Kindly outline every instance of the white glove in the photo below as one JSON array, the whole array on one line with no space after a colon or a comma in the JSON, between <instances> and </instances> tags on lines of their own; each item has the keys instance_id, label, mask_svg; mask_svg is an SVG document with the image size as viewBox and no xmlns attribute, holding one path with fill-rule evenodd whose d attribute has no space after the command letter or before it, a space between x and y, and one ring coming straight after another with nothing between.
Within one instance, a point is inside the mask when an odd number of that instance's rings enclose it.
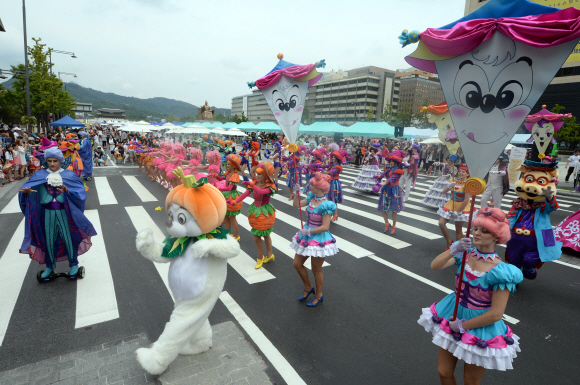
<instances>
[{"instance_id":1,"label":"white glove","mask_svg":"<svg viewBox=\"0 0 580 385\"><path fill-rule=\"evenodd\" d=\"M455 242L451 245L450 250L451 254L454 255L458 253L466 251L470 249L472 245L472 242L470 238L462 238L459 242Z\"/></svg>"},{"instance_id":2,"label":"white glove","mask_svg":"<svg viewBox=\"0 0 580 385\"><path fill-rule=\"evenodd\" d=\"M295 184L293 187L293 190L294 194L299 196L300 194L300 192L301 188L299 184Z\"/></svg>"},{"instance_id":3,"label":"white glove","mask_svg":"<svg viewBox=\"0 0 580 385\"><path fill-rule=\"evenodd\" d=\"M455 182L451 182L453 183L449 183L447 186L447 188L453 190L455 187Z\"/></svg>"},{"instance_id":4,"label":"white glove","mask_svg":"<svg viewBox=\"0 0 580 385\"><path fill-rule=\"evenodd\" d=\"M153 230L149 228L142 230L137 234L136 239L136 247L139 252L150 250L153 244L155 243L153 235Z\"/></svg>"},{"instance_id":5,"label":"white glove","mask_svg":"<svg viewBox=\"0 0 580 385\"><path fill-rule=\"evenodd\" d=\"M300 231L301 236L306 236L310 237L311 236L310 231L310 229L308 228L302 228Z\"/></svg>"},{"instance_id":6,"label":"white glove","mask_svg":"<svg viewBox=\"0 0 580 385\"><path fill-rule=\"evenodd\" d=\"M463 330L462 323L467 320L465 319L456 319L453 321L449 321L449 325L452 330L457 333L465 333L466 331L464 328Z\"/></svg>"},{"instance_id":7,"label":"white glove","mask_svg":"<svg viewBox=\"0 0 580 385\"><path fill-rule=\"evenodd\" d=\"M542 195L545 196L547 200L551 200L553 198L555 191L556 190L553 190L551 186L547 186L547 187L541 189L541 193L538 195Z\"/></svg>"}]
</instances>

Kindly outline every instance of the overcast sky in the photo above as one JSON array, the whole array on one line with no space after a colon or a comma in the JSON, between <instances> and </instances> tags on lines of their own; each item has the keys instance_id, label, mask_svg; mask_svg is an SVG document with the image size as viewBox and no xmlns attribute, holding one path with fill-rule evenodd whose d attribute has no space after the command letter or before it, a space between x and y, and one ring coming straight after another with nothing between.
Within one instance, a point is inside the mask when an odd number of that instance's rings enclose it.
<instances>
[{"instance_id":1,"label":"overcast sky","mask_svg":"<svg viewBox=\"0 0 580 385\"><path fill-rule=\"evenodd\" d=\"M325 59L327 64L325 71L374 65L390 69L407 68L404 56L414 50L413 45L401 49L397 37L404 28L422 31L430 27L440 27L463 16L465 0L296 0L292 1L246 0L26 0L28 43L33 44L32 37L42 37L42 42L55 49L74 52L78 59L53 53L54 71L77 73L79 84L102 91L143 98L166 97L201 105L206 100L217 107L231 108L231 97L249 93L246 82L258 79L274 67L277 53L282 52L286 60L296 64L306 64ZM22 9L22 0L1 0L0 17L7 31L0 34L0 70L24 61Z\"/></svg>"}]
</instances>

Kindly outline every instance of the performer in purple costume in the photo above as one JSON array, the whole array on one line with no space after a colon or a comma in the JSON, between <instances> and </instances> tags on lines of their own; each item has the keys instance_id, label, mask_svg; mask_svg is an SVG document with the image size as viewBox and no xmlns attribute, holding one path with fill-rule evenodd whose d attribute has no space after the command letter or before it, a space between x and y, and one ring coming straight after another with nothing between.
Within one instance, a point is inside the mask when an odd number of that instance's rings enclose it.
<instances>
[{"instance_id":1,"label":"performer in purple costume","mask_svg":"<svg viewBox=\"0 0 580 385\"><path fill-rule=\"evenodd\" d=\"M93 226L83 213L86 199L85 187L79 177L71 171L65 170L66 165L61 151L55 148L50 148L45 151L42 162L45 168L36 172L22 188L19 193L19 201L21 210L25 217L25 236L19 251L42 264L46 264L46 268L40 276L45 279L54 274L54 270L58 261L68 260L70 268L69 275L75 275L78 270L78 262L77 257L89 250L92 244L91 237L97 234Z\"/></svg>"}]
</instances>

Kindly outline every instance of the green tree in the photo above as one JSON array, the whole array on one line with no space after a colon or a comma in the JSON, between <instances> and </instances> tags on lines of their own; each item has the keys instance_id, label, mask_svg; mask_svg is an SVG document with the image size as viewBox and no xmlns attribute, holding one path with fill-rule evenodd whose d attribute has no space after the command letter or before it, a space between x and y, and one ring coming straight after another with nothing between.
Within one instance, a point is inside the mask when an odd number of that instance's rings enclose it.
<instances>
[{"instance_id":1,"label":"green tree","mask_svg":"<svg viewBox=\"0 0 580 385\"><path fill-rule=\"evenodd\" d=\"M580 140L580 125L576 121L576 117L569 118L563 118L564 124L560 130L556 131L555 135L554 135L557 141L564 141L574 143ZM557 104L552 108L551 112L557 113L563 113L562 111L566 108Z\"/></svg>"},{"instance_id":2,"label":"green tree","mask_svg":"<svg viewBox=\"0 0 580 385\"><path fill-rule=\"evenodd\" d=\"M383 112L380 116L382 122L386 122L390 124L390 122L391 122L396 118L393 110L393 106L389 103L386 103Z\"/></svg>"},{"instance_id":3,"label":"green tree","mask_svg":"<svg viewBox=\"0 0 580 385\"><path fill-rule=\"evenodd\" d=\"M182 117L181 117L179 121L182 122L192 122L197 119L195 118L197 117L189 116L184 116Z\"/></svg>"},{"instance_id":4,"label":"green tree","mask_svg":"<svg viewBox=\"0 0 580 385\"><path fill-rule=\"evenodd\" d=\"M223 123L225 123L233 120L231 118L226 116L222 114L217 114L214 116L214 120Z\"/></svg>"},{"instance_id":5,"label":"green tree","mask_svg":"<svg viewBox=\"0 0 580 385\"><path fill-rule=\"evenodd\" d=\"M366 113L366 117L365 120L370 122L375 120L375 110L373 106L369 106L369 107Z\"/></svg>"},{"instance_id":6,"label":"green tree","mask_svg":"<svg viewBox=\"0 0 580 385\"><path fill-rule=\"evenodd\" d=\"M429 123L428 120L428 115L429 113L426 107L427 106L431 104L431 100L425 99L427 100L424 100L423 104L425 108L422 107L419 112L414 114L413 119L414 125L418 128L436 128L435 124L433 123Z\"/></svg>"},{"instance_id":7,"label":"green tree","mask_svg":"<svg viewBox=\"0 0 580 385\"><path fill-rule=\"evenodd\" d=\"M415 114L412 111L412 110L411 106L409 102L404 102L403 106L399 107L396 118L396 123L398 123L397 125L403 126L406 127L411 126L411 124L414 119Z\"/></svg>"},{"instance_id":8,"label":"green tree","mask_svg":"<svg viewBox=\"0 0 580 385\"><path fill-rule=\"evenodd\" d=\"M177 116L174 115L174 114L171 114L167 115L165 119L167 123L168 122L173 122L177 121Z\"/></svg>"},{"instance_id":9,"label":"green tree","mask_svg":"<svg viewBox=\"0 0 580 385\"><path fill-rule=\"evenodd\" d=\"M236 113L234 116L232 120L237 124L239 124L243 122L247 122L248 120L245 116L244 112L242 112L242 115L240 119Z\"/></svg>"},{"instance_id":10,"label":"green tree","mask_svg":"<svg viewBox=\"0 0 580 385\"><path fill-rule=\"evenodd\" d=\"M46 128L49 122L49 114L54 108L55 112L61 111L74 117L71 109L76 106L74 98L67 92L63 90L63 82L54 74L50 75L51 66L48 60L49 49L45 50L45 44L41 44L41 38L33 38L35 45L28 48L29 62L29 79L31 110L31 114ZM4 100L18 115L23 116L26 114L26 80L24 75L13 75L15 80L12 85L12 90L7 90ZM16 66L11 66L11 70L24 73L25 69L23 63Z\"/></svg>"},{"instance_id":11,"label":"green tree","mask_svg":"<svg viewBox=\"0 0 580 385\"><path fill-rule=\"evenodd\" d=\"M307 103L305 103L303 112L302 116L302 120L304 124L310 124L314 123L314 116L311 116L310 111L310 109Z\"/></svg>"}]
</instances>

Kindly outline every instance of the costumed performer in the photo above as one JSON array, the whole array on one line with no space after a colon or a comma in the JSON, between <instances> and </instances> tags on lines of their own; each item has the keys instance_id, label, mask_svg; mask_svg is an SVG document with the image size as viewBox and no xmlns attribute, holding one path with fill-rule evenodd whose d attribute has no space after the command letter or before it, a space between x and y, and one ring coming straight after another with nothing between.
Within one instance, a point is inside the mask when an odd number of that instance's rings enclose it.
<instances>
[{"instance_id":1,"label":"costumed performer","mask_svg":"<svg viewBox=\"0 0 580 385\"><path fill-rule=\"evenodd\" d=\"M453 178L448 185L442 192L444 194L451 191L452 196L446 204L436 212L440 217L439 222L439 226L447 242L446 251L453 242L450 236L447 228L447 224L450 220L455 222L456 240L463 238L463 222L468 221L471 207L470 199L471 195L465 192L465 183L469 177L469 171L467 165L461 164L458 168L458 179Z\"/></svg>"},{"instance_id":2,"label":"costumed performer","mask_svg":"<svg viewBox=\"0 0 580 385\"><path fill-rule=\"evenodd\" d=\"M197 181L193 175L185 176L179 167L174 174L182 179L183 184L176 187L167 195L165 206L168 216L166 223L168 235L162 243L155 242L152 229L146 229L139 232L136 238L136 247L143 257L157 263L170 263L168 274L168 282L175 301L173 312L162 333L157 340L150 348L141 348L136 351L137 360L145 370L152 374L162 374L178 355L192 355L207 351L212 345L212 331L208 318L223 289L227 273L227 259L235 257L240 253L240 244L228 235L229 231L219 227L223 221L227 210L225 198L218 189L207 183L206 177Z\"/></svg>"},{"instance_id":3,"label":"costumed performer","mask_svg":"<svg viewBox=\"0 0 580 385\"><path fill-rule=\"evenodd\" d=\"M237 189L237 186L240 181L240 177L238 173L241 172L241 160L236 154L231 154L226 157L228 163L227 166L227 170L225 174L225 185L219 188L227 201L234 200L238 198L241 195ZM225 225L226 229L231 230L234 238L239 242L240 240L238 224L236 217L240 213L243 202L240 202L233 205L228 204L225 219Z\"/></svg>"},{"instance_id":4,"label":"costumed performer","mask_svg":"<svg viewBox=\"0 0 580 385\"><path fill-rule=\"evenodd\" d=\"M422 200L422 203L431 207L440 208L451 199L451 194L448 192L443 195L443 190L449 185L451 178L455 178L454 171L455 173L454 161L450 160L446 157L447 164L435 162L434 165L438 167L442 165L446 165L440 172L440 176L435 180L433 184L427 192Z\"/></svg>"},{"instance_id":5,"label":"costumed performer","mask_svg":"<svg viewBox=\"0 0 580 385\"><path fill-rule=\"evenodd\" d=\"M512 202L512 206L508 214L512 236L506 247L505 261L523 270L523 276L528 279L536 279L537 271L544 263L560 259L562 245L561 241L556 241L550 218L551 213L559 208L556 198L556 185L559 175L558 162L544 163L527 160L518 169L521 173L521 178L514 183L514 189L518 198Z\"/></svg>"},{"instance_id":6,"label":"costumed performer","mask_svg":"<svg viewBox=\"0 0 580 385\"><path fill-rule=\"evenodd\" d=\"M265 157L273 162L275 170L274 172L274 176L276 187L278 187L278 179L281 175L282 165L280 161L281 159L281 144L278 142L273 142L274 151L271 156L269 148L266 150Z\"/></svg>"},{"instance_id":7,"label":"costumed performer","mask_svg":"<svg viewBox=\"0 0 580 385\"><path fill-rule=\"evenodd\" d=\"M410 166L403 166L402 169L404 173L399 182L404 198L405 203L408 200L412 186L414 188L418 172L418 161L419 156L417 152L421 147L415 143L412 147L404 151L404 155L402 159L402 162Z\"/></svg>"},{"instance_id":8,"label":"costumed performer","mask_svg":"<svg viewBox=\"0 0 580 385\"><path fill-rule=\"evenodd\" d=\"M46 269L40 273L40 278L50 280L55 274L56 262L68 260L70 269L69 276L75 276L79 270L77 257L88 251L92 245L91 237L97 235L93 226L84 214L86 195L84 185L80 178L72 171L66 170L67 164L60 149L52 147L45 150L44 155L41 159L44 168L34 173L22 187L19 193L19 204L25 218L25 232L24 239L20 248L20 253L28 254L30 258L46 265Z\"/></svg>"},{"instance_id":9,"label":"costumed performer","mask_svg":"<svg viewBox=\"0 0 580 385\"><path fill-rule=\"evenodd\" d=\"M500 208L504 195L508 193L510 188L509 179L506 167L502 162L503 158L498 158L488 173L486 180L486 188L482 195L480 202L481 208L488 207L489 198L493 198L493 207Z\"/></svg>"},{"instance_id":10,"label":"costumed performer","mask_svg":"<svg viewBox=\"0 0 580 385\"><path fill-rule=\"evenodd\" d=\"M80 148L78 152L83 164L82 175L83 179L88 180L92 180L93 162L92 164L93 151L91 141L86 132L82 131L79 131L79 134L82 138L80 142Z\"/></svg>"},{"instance_id":11,"label":"costumed performer","mask_svg":"<svg viewBox=\"0 0 580 385\"><path fill-rule=\"evenodd\" d=\"M286 184L290 192L290 197L287 199L291 200L294 198L293 187L297 184L302 186L302 168L300 162L300 157L305 148L305 147L299 145L297 153L292 153L287 157L283 157L282 160L284 161L287 168L287 177Z\"/></svg>"},{"instance_id":12,"label":"costumed performer","mask_svg":"<svg viewBox=\"0 0 580 385\"><path fill-rule=\"evenodd\" d=\"M297 300L306 301L310 294L314 294L314 299L306 304L310 307L314 307L323 301L323 277L322 266L326 257L337 254L339 250L336 244L336 240L329 231L331 216L336 211L336 204L327 198L330 188L330 176L317 172L310 182L311 190L308 194L306 199L300 201L300 185L295 185L294 190L294 197L293 208L305 207L308 216L303 228L293 237L290 247L296 252L293 264L304 284L304 293ZM311 283L308 276L308 272L304 265L305 261L311 257L311 266L315 281L315 288Z\"/></svg>"},{"instance_id":13,"label":"costumed performer","mask_svg":"<svg viewBox=\"0 0 580 385\"><path fill-rule=\"evenodd\" d=\"M323 167L322 161L324 160L326 153L323 148L316 148L310 152L310 162L306 169L306 184L304 188L303 193L307 194L310 190L310 181L314 176L316 172L322 171L322 165Z\"/></svg>"},{"instance_id":14,"label":"costumed performer","mask_svg":"<svg viewBox=\"0 0 580 385\"><path fill-rule=\"evenodd\" d=\"M249 179L246 173L250 165L247 156L247 152L249 148L249 144L245 141L242 141L242 150L239 154L241 161L242 169L241 173L244 181L249 181Z\"/></svg>"},{"instance_id":15,"label":"costumed performer","mask_svg":"<svg viewBox=\"0 0 580 385\"><path fill-rule=\"evenodd\" d=\"M379 166L381 161L380 155L378 155L380 148L380 144L375 142L372 146L369 152L366 154L363 167L361 171L355 180L353 187L370 192L372 188L375 183L375 178L373 177L380 175L381 173Z\"/></svg>"},{"instance_id":16,"label":"costumed performer","mask_svg":"<svg viewBox=\"0 0 580 385\"><path fill-rule=\"evenodd\" d=\"M464 238L452 244L451 248L438 255L431 263L431 268L435 270L456 266L455 280L457 289L463 256L466 251L466 260L456 319L452 321L456 300L456 293L451 293L439 302L433 303L429 308L423 308L418 323L433 335L433 343L439 347L438 372L442 384L455 384L454 372L458 359L464 360L464 384L479 384L486 369L502 370L513 369L512 362L520 351L519 338L502 319L510 294L523 279L522 274L517 268L501 261L495 250L496 244L505 244L510 238L509 226L505 215L501 209L488 207L480 210L473 222L473 247L470 238Z\"/></svg>"},{"instance_id":17,"label":"costumed performer","mask_svg":"<svg viewBox=\"0 0 580 385\"><path fill-rule=\"evenodd\" d=\"M250 174L253 180L257 179L256 178L256 169L259 163L258 161L258 157L260 153L260 144L256 141L252 141L251 144L251 148L248 154L251 164Z\"/></svg>"},{"instance_id":18,"label":"costumed performer","mask_svg":"<svg viewBox=\"0 0 580 385\"><path fill-rule=\"evenodd\" d=\"M338 221L338 204L344 202L342 186L340 179L340 175L342 171L342 163L344 162L344 158L339 151L335 151L330 154L331 164L327 168L327 172L330 176L330 188L327 195L328 200L335 203L336 209L331 219L333 221Z\"/></svg>"},{"instance_id":19,"label":"costumed performer","mask_svg":"<svg viewBox=\"0 0 580 385\"><path fill-rule=\"evenodd\" d=\"M398 215L400 211L404 210L404 202L402 192L399 184L400 179L404 172L401 168L402 162L401 156L404 154L401 150L394 150L388 158L389 165L385 170L384 174L379 176L377 179L384 178L385 179L380 190L378 204L378 211L381 212L385 222L385 228L384 232L393 235L395 234ZM393 225L389 223L388 215L389 211L392 215Z\"/></svg>"},{"instance_id":20,"label":"costumed performer","mask_svg":"<svg viewBox=\"0 0 580 385\"><path fill-rule=\"evenodd\" d=\"M254 199L248 210L248 219L258 252L256 269L260 268L263 264L275 259L272 249L272 240L270 236L275 220L275 209L270 202L271 197L275 194L277 190L273 180L274 168L270 162L264 162L258 164L255 171L256 175L256 180L249 183L246 191L235 200L228 202L230 205L239 204L252 192ZM267 257L264 258L262 237L266 247Z\"/></svg>"}]
</instances>

